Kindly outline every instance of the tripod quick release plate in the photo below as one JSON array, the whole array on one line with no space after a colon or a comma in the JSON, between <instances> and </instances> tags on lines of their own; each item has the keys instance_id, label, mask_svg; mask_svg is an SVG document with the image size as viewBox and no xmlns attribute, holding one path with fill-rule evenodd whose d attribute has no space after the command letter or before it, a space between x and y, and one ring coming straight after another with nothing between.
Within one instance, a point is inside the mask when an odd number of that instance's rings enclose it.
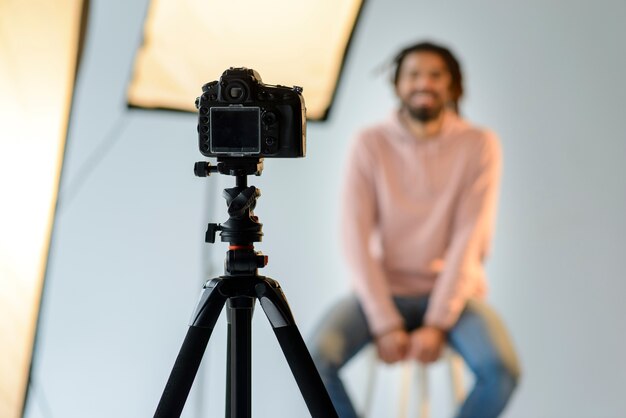
<instances>
[{"instance_id":1,"label":"tripod quick release plate","mask_svg":"<svg viewBox=\"0 0 626 418\"><path fill-rule=\"evenodd\" d=\"M209 162L202 161L194 163L194 174L198 177L205 177L210 176L211 173L217 173L226 175L239 176L253 175L260 176L263 170L263 158L218 158L218 162L215 166Z\"/></svg>"}]
</instances>

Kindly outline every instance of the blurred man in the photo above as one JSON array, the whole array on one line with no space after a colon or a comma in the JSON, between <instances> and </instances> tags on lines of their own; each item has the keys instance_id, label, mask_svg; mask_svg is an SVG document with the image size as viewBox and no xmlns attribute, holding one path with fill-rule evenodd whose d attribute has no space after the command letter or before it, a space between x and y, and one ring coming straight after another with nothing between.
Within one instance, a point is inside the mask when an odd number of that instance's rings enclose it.
<instances>
[{"instance_id":1,"label":"blurred man","mask_svg":"<svg viewBox=\"0 0 626 418\"><path fill-rule=\"evenodd\" d=\"M311 352L341 418L353 418L357 416L339 376L339 370L364 346L373 341L382 360L389 364L408 358L427 363L437 361L446 343L460 354L476 376L476 383L458 412L458 417L488 418L498 416L507 403L518 381L519 371L516 355L505 328L496 314L484 301L486 283L483 265L493 228L501 164L500 146L496 134L473 126L458 115L458 104L463 92L461 71L458 61L447 48L430 43L419 43L403 49L395 58L394 85L399 107L388 119L359 133L353 142L348 158L341 223L346 257L350 268L355 295L339 302L323 318L310 344Z\"/></svg>"}]
</instances>

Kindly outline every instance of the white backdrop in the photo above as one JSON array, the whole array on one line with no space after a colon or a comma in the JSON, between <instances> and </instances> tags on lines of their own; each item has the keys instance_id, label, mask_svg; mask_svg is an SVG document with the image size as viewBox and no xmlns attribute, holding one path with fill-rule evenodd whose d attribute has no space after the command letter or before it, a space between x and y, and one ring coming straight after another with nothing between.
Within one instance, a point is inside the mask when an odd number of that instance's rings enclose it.
<instances>
[{"instance_id":1,"label":"white backdrop","mask_svg":"<svg viewBox=\"0 0 626 418\"><path fill-rule=\"evenodd\" d=\"M626 365L621 359L626 350L623 263L626 252L626 136L623 128L626 62L626 3L618 0L589 1L575 0L510 2L479 0L458 2L367 0L328 123L310 124L306 160L266 160L264 174L250 182L263 190L256 211L264 224L265 240L256 247L270 255L270 263L263 273L280 281L305 337L328 305L348 290L345 268L338 250L338 198L347 141L356 129L387 116L395 102L388 81L374 71L403 45L425 37L449 44L463 60L468 94L461 109L468 118L501 134L505 165L494 251L488 266L492 289L490 299L504 317L518 347L524 371L522 382L505 415L510 418L619 418L625 409ZM203 244L206 222L227 219L221 189L234 183L230 177L194 178L191 167L201 156L196 148L195 115L125 109L125 91L135 51L140 42L146 2L94 1L73 113L27 413L28 418L151 417L187 328L187 321L206 275L220 273L225 244ZM302 417L308 414L264 315L257 308L254 331L253 409L255 417ZM221 318L183 416L190 418L223 417L225 324ZM433 417L450 416L448 383L439 365L432 370ZM378 416L388 417L395 406L395 370L386 370L375 405ZM345 374L356 399L363 390L363 358L350 365Z\"/></svg>"}]
</instances>

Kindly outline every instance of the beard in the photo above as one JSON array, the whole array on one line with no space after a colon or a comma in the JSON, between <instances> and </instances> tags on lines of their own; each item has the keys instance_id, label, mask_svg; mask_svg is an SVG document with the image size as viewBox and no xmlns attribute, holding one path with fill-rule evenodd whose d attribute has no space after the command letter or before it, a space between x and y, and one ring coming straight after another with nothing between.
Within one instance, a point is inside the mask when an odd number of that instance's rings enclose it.
<instances>
[{"instance_id":1,"label":"beard","mask_svg":"<svg viewBox=\"0 0 626 418\"><path fill-rule=\"evenodd\" d=\"M422 123L425 123L437 119L443 110L443 106L433 107L414 107L404 106L411 118Z\"/></svg>"},{"instance_id":2,"label":"beard","mask_svg":"<svg viewBox=\"0 0 626 418\"><path fill-rule=\"evenodd\" d=\"M434 96L436 100L436 104L432 106L413 106L408 103L408 100L403 102L402 105L412 119L424 123L437 119L440 115L444 109L445 105L441 101L439 96L432 92L427 92Z\"/></svg>"}]
</instances>

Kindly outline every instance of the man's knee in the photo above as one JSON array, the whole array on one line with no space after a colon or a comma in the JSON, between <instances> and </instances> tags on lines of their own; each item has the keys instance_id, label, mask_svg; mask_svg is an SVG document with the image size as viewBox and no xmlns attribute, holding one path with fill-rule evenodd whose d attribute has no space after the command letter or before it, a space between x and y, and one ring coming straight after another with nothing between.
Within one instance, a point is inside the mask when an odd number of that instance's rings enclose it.
<instances>
[{"instance_id":1,"label":"man's knee","mask_svg":"<svg viewBox=\"0 0 626 418\"><path fill-rule=\"evenodd\" d=\"M482 362L475 370L476 378L484 382L486 382L503 387L510 387L512 391L518 384L521 376L520 367L516 364L511 364L499 358L492 358Z\"/></svg>"},{"instance_id":2,"label":"man's knee","mask_svg":"<svg viewBox=\"0 0 626 418\"><path fill-rule=\"evenodd\" d=\"M325 333L317 338L311 345L310 350L311 355L318 368L325 369L336 369L340 368L345 360L345 353L346 337L340 332L334 331Z\"/></svg>"},{"instance_id":3,"label":"man's knee","mask_svg":"<svg viewBox=\"0 0 626 418\"><path fill-rule=\"evenodd\" d=\"M479 334L483 335L483 346L481 350L484 354L480 355L475 366L477 378L487 379L494 379L511 382L515 387L520 380L521 372L518 357L512 341L506 328L499 315L487 304L482 301L472 299L468 302L465 314L468 320L469 329L464 333Z\"/></svg>"}]
</instances>

